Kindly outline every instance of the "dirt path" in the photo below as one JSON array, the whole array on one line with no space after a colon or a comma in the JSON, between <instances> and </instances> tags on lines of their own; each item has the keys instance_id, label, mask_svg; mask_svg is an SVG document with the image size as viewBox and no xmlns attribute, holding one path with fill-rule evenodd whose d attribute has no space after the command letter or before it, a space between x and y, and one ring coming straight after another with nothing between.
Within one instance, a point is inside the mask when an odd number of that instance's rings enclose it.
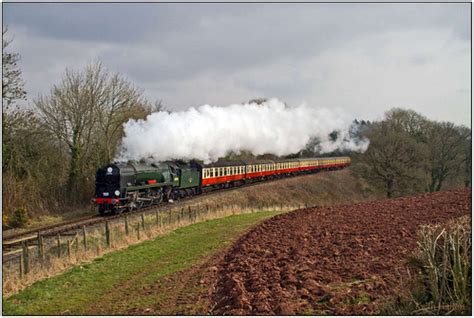
<instances>
[{"instance_id":1,"label":"dirt path","mask_svg":"<svg viewBox=\"0 0 474 318\"><path fill-rule=\"evenodd\" d=\"M399 281L398 271L404 267L406 256L416 248L416 232L421 224L440 223L471 213L471 189L464 189L390 200L384 200L345 206L323 207L300 210L284 215L277 216L264 222L239 239L228 252L219 266L217 286L212 296L213 314L241 315L256 314L358 314L376 314L380 304L390 295L393 288Z\"/></svg>"}]
</instances>

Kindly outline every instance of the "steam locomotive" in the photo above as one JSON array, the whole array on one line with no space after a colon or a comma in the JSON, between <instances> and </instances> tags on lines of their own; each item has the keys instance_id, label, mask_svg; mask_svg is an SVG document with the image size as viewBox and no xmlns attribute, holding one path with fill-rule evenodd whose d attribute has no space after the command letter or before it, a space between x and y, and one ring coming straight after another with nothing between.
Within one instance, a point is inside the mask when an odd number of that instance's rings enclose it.
<instances>
[{"instance_id":1,"label":"steam locomotive","mask_svg":"<svg viewBox=\"0 0 474 318\"><path fill-rule=\"evenodd\" d=\"M110 164L96 171L96 187L94 201L98 208L100 214L119 213L157 204L164 201L172 202L177 199L200 194L211 190L232 187L263 180L308 173L313 173L323 170L330 170L341 169L351 164L351 159L347 157L334 157L330 158L318 158L236 161L228 161L209 164L201 164L196 162L170 161L148 164L136 162Z\"/></svg>"}]
</instances>

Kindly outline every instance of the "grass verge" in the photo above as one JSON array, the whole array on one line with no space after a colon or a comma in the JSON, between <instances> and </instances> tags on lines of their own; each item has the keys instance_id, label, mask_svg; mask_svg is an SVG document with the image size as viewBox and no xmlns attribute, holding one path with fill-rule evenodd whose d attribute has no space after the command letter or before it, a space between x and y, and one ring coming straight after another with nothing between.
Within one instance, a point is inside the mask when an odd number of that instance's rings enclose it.
<instances>
[{"instance_id":1,"label":"grass verge","mask_svg":"<svg viewBox=\"0 0 474 318\"><path fill-rule=\"evenodd\" d=\"M130 308L144 306L153 301L140 292L152 286L161 278L192 266L200 262L205 258L223 249L244 232L257 223L280 212L271 211L231 216L225 218L206 221L175 230L169 234L160 236L153 240L129 247L125 249L105 255L88 264L77 266L58 276L37 282L19 293L3 300L3 314L8 315L55 315L68 314L73 315L94 314L97 309L107 314L119 314L125 312Z\"/></svg>"}]
</instances>

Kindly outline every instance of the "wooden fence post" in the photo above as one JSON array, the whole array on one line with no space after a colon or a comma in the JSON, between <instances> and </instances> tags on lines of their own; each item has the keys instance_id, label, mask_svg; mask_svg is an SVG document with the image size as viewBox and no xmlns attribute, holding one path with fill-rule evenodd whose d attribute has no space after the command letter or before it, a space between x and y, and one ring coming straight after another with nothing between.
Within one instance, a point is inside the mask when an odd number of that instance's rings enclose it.
<instances>
[{"instance_id":1,"label":"wooden fence post","mask_svg":"<svg viewBox=\"0 0 474 318\"><path fill-rule=\"evenodd\" d=\"M37 241L38 253L38 257L41 258L42 258L40 243L41 238L40 231L38 231L37 234Z\"/></svg>"},{"instance_id":2,"label":"wooden fence post","mask_svg":"<svg viewBox=\"0 0 474 318\"><path fill-rule=\"evenodd\" d=\"M141 216L142 229L145 230L145 222L144 213L142 213Z\"/></svg>"},{"instance_id":3,"label":"wooden fence post","mask_svg":"<svg viewBox=\"0 0 474 318\"><path fill-rule=\"evenodd\" d=\"M76 260L77 258L79 247L79 236L77 233L75 237L76 245L74 246L76 246L75 248Z\"/></svg>"},{"instance_id":4,"label":"wooden fence post","mask_svg":"<svg viewBox=\"0 0 474 318\"><path fill-rule=\"evenodd\" d=\"M24 273L27 274L29 273L29 252L28 243L27 241L23 241L22 245L23 249L23 253L24 267Z\"/></svg>"},{"instance_id":5,"label":"wooden fence post","mask_svg":"<svg viewBox=\"0 0 474 318\"><path fill-rule=\"evenodd\" d=\"M88 248L87 241L86 227L84 225L82 229L83 231L83 239L84 249L86 252Z\"/></svg>"},{"instance_id":6,"label":"wooden fence post","mask_svg":"<svg viewBox=\"0 0 474 318\"><path fill-rule=\"evenodd\" d=\"M171 207L169 210L169 215L168 222L169 220L168 224L171 224Z\"/></svg>"},{"instance_id":7,"label":"wooden fence post","mask_svg":"<svg viewBox=\"0 0 474 318\"><path fill-rule=\"evenodd\" d=\"M137 223L137 237L139 241L140 239L140 225L141 224Z\"/></svg>"},{"instance_id":8,"label":"wooden fence post","mask_svg":"<svg viewBox=\"0 0 474 318\"><path fill-rule=\"evenodd\" d=\"M129 228L128 215L125 215L125 221L124 219L125 225L125 233L128 237L129 233Z\"/></svg>"},{"instance_id":9,"label":"wooden fence post","mask_svg":"<svg viewBox=\"0 0 474 318\"><path fill-rule=\"evenodd\" d=\"M156 220L156 224L158 227L159 221L159 211L155 211Z\"/></svg>"},{"instance_id":10,"label":"wooden fence post","mask_svg":"<svg viewBox=\"0 0 474 318\"><path fill-rule=\"evenodd\" d=\"M105 227L106 241L107 247L110 247L111 243L110 232L109 225L108 221L105 221Z\"/></svg>"},{"instance_id":11,"label":"wooden fence post","mask_svg":"<svg viewBox=\"0 0 474 318\"><path fill-rule=\"evenodd\" d=\"M61 256L61 244L60 239L60 235L58 232L57 239L57 244L58 254L58 258L62 257Z\"/></svg>"},{"instance_id":12,"label":"wooden fence post","mask_svg":"<svg viewBox=\"0 0 474 318\"><path fill-rule=\"evenodd\" d=\"M69 261L71 257L71 241L69 238L67 241L67 254Z\"/></svg>"},{"instance_id":13,"label":"wooden fence post","mask_svg":"<svg viewBox=\"0 0 474 318\"><path fill-rule=\"evenodd\" d=\"M24 278L23 277L23 256L21 253L19 256L19 269L20 279Z\"/></svg>"},{"instance_id":14,"label":"wooden fence post","mask_svg":"<svg viewBox=\"0 0 474 318\"><path fill-rule=\"evenodd\" d=\"M38 253L41 260L44 261L45 257L44 252L44 245L43 238L38 230Z\"/></svg>"},{"instance_id":15,"label":"wooden fence post","mask_svg":"<svg viewBox=\"0 0 474 318\"><path fill-rule=\"evenodd\" d=\"M192 213L191 206L188 206L188 221L191 222L192 218Z\"/></svg>"}]
</instances>

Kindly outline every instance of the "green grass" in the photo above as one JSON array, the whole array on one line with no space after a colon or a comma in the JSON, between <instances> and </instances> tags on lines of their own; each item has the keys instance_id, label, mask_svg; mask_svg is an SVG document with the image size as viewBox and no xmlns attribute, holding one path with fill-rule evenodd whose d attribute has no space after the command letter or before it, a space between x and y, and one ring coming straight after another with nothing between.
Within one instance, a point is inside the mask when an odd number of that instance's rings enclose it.
<instances>
[{"instance_id":1,"label":"green grass","mask_svg":"<svg viewBox=\"0 0 474 318\"><path fill-rule=\"evenodd\" d=\"M199 262L204 258L230 245L232 241L252 226L264 219L276 215L280 212L260 212L256 213L239 215L207 221L182 228L171 233L140 244L131 246L123 250L108 254L86 265L77 266L58 276L35 283L21 292L3 300L3 314L8 315L53 315L68 314L72 315L93 314L92 310L97 307L97 303L110 307L111 313L119 312L125 307L141 306L152 301L146 297L128 298L128 294L133 294L133 290L142 290L148 286L152 286L159 278L190 267ZM126 303L114 302L110 295L115 295L121 299L126 299Z\"/></svg>"}]
</instances>

